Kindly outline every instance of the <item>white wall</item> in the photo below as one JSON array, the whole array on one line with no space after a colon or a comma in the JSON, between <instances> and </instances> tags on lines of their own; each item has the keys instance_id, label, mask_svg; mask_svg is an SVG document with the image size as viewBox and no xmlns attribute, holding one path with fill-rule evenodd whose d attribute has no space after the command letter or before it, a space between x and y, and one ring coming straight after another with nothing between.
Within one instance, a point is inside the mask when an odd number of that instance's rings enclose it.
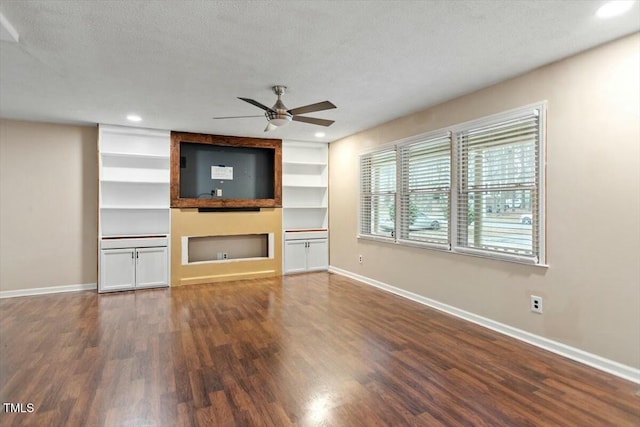
<instances>
[{"instance_id":1,"label":"white wall","mask_svg":"<svg viewBox=\"0 0 640 427\"><path fill-rule=\"evenodd\" d=\"M0 292L69 285L95 284L97 275L97 128L4 120L0 120Z\"/></svg>"},{"instance_id":2,"label":"white wall","mask_svg":"<svg viewBox=\"0 0 640 427\"><path fill-rule=\"evenodd\" d=\"M519 77L331 143L330 148L330 262L332 266L370 278L546 338L563 343L635 368L640 366L640 36L636 34L567 59L544 67ZM544 100L548 100L547 159L547 254L549 269L372 241L357 240L358 185L358 154L366 148ZM529 312L529 297L532 293L544 297L544 315ZM358 254L364 254L364 264L358 264Z\"/></svg>"}]
</instances>

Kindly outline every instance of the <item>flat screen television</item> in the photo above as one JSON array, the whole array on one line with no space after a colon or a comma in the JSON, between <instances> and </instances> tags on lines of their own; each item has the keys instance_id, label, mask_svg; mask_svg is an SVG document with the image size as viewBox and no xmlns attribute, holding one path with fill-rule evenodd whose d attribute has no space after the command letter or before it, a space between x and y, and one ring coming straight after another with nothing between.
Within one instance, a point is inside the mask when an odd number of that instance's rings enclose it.
<instances>
[{"instance_id":1,"label":"flat screen television","mask_svg":"<svg viewBox=\"0 0 640 427\"><path fill-rule=\"evenodd\" d=\"M172 132L171 167L171 207L220 208L281 207L281 140L222 136Z\"/></svg>"}]
</instances>

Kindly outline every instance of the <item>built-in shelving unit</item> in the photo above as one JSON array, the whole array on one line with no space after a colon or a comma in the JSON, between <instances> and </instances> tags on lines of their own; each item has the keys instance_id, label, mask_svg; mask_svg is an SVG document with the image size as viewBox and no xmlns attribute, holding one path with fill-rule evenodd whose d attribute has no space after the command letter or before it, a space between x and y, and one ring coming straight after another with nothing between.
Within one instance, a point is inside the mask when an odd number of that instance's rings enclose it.
<instances>
[{"instance_id":1,"label":"built-in shelving unit","mask_svg":"<svg viewBox=\"0 0 640 427\"><path fill-rule=\"evenodd\" d=\"M287 141L283 141L282 162L284 259L283 268L284 273L291 273L322 269L326 269L328 265L328 186L328 144L322 143Z\"/></svg>"},{"instance_id":2,"label":"built-in shelving unit","mask_svg":"<svg viewBox=\"0 0 640 427\"><path fill-rule=\"evenodd\" d=\"M99 292L133 289L145 286L168 286L168 242L170 228L169 185L170 132L165 131L106 125L100 125L98 146L99 158L99 228L98 232L99 246ZM119 269L118 274L107 269Z\"/></svg>"},{"instance_id":3,"label":"built-in shelving unit","mask_svg":"<svg viewBox=\"0 0 640 427\"><path fill-rule=\"evenodd\" d=\"M283 146L282 174L283 192L283 227L285 232L289 231L313 229L327 229L327 219L328 197L327 190L328 148L326 143L320 143L284 141Z\"/></svg>"}]
</instances>

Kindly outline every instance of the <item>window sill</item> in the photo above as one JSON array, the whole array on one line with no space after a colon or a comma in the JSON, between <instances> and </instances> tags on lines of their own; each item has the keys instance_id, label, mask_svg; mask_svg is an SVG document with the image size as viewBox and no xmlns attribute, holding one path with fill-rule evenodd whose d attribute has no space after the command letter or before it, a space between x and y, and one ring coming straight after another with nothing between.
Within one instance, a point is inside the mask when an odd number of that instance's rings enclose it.
<instances>
[{"instance_id":1,"label":"window sill","mask_svg":"<svg viewBox=\"0 0 640 427\"><path fill-rule=\"evenodd\" d=\"M431 244L400 240L394 238L378 236L364 235L357 235L357 240L375 241L395 245L431 250L459 255L470 256L478 258L483 258L489 260L506 262L540 268L547 269L551 266L545 263L536 263L532 260L525 257L521 257L516 255L487 253L483 251L466 248L449 248L449 245L443 244Z\"/></svg>"},{"instance_id":2,"label":"window sill","mask_svg":"<svg viewBox=\"0 0 640 427\"><path fill-rule=\"evenodd\" d=\"M535 267L549 268L549 264L535 262L533 259L515 255L495 253L489 253L484 251L471 249L469 248L454 247L450 252L456 254L464 255L487 259L497 261L502 261L524 265Z\"/></svg>"},{"instance_id":3,"label":"window sill","mask_svg":"<svg viewBox=\"0 0 640 427\"><path fill-rule=\"evenodd\" d=\"M358 234L357 237L358 240L364 240L377 241L387 243L395 244L396 242L394 238L393 237L389 237L370 235L362 235Z\"/></svg>"}]
</instances>

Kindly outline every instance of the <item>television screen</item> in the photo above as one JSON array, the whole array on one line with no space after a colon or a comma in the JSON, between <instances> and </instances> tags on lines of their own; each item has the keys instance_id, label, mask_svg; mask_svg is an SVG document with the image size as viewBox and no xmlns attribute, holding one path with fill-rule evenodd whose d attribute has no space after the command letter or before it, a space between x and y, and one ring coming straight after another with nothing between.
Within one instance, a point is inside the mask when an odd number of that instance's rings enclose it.
<instances>
[{"instance_id":1,"label":"television screen","mask_svg":"<svg viewBox=\"0 0 640 427\"><path fill-rule=\"evenodd\" d=\"M229 199L274 199L274 149L270 148L223 146L186 142L180 142L180 198Z\"/></svg>"}]
</instances>

